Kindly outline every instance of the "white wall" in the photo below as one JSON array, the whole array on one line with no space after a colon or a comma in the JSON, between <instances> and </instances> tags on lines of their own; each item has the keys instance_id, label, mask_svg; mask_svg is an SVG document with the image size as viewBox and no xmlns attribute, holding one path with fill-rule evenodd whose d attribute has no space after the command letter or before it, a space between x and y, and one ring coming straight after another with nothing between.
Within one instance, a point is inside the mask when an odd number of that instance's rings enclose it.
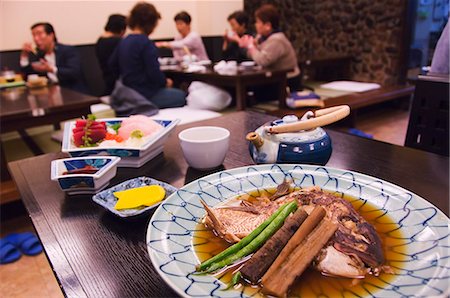
<instances>
[{"instance_id":1,"label":"white wall","mask_svg":"<svg viewBox=\"0 0 450 298\"><path fill-rule=\"evenodd\" d=\"M66 44L78 45L95 43L101 33L109 15L115 13L127 15L137 1L101 0L94 1L84 0L73 1L55 0L42 1L34 0L23 1L9 0L0 0L0 50L11 50L20 49L23 43L31 40L30 26L35 23L44 21L49 22L54 26L59 41ZM151 37L155 39L162 38L172 38L176 33L173 16L181 10L186 10L192 17L192 28L203 36L222 35L228 24L226 19L229 14L238 9L243 9L243 0L193 0L175 1L162 0L158 1L148 1L154 4L162 17L158 26Z\"/></svg>"}]
</instances>

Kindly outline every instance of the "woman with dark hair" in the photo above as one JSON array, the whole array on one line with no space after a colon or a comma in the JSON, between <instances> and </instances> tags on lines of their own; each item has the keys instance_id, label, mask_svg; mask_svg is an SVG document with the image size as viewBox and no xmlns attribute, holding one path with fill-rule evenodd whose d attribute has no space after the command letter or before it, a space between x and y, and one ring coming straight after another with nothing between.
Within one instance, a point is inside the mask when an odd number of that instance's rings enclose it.
<instances>
[{"instance_id":1,"label":"woman with dark hair","mask_svg":"<svg viewBox=\"0 0 450 298\"><path fill-rule=\"evenodd\" d=\"M160 18L160 14L152 4L145 2L139 2L133 8L130 13L128 20L128 25L132 32L119 43L110 60L110 65L115 74L121 79L124 85L138 92L154 104L159 108L163 108L184 106L186 102L185 98L186 94L182 91L178 89L170 88L173 84L170 79L166 79L165 75L161 72L158 60L158 50L153 42L148 38L156 27Z\"/></svg>"},{"instance_id":2,"label":"woman with dark hair","mask_svg":"<svg viewBox=\"0 0 450 298\"><path fill-rule=\"evenodd\" d=\"M279 24L279 16L278 12L274 6L269 4L265 4L255 11L255 27L257 34L256 40L252 37L247 35L240 39L240 46L246 48L248 56L261 66L276 70L291 69L291 71L287 73L288 85L291 91L297 91L300 87L300 70L298 65L296 53L292 45L283 32L280 31Z\"/></svg>"},{"instance_id":3,"label":"woman with dark hair","mask_svg":"<svg viewBox=\"0 0 450 298\"><path fill-rule=\"evenodd\" d=\"M95 48L97 58L102 72L105 85L104 95L110 95L113 89L116 79L117 79L109 67L108 64L109 59L125 33L127 24L126 23L126 17L122 15L118 14L114 14L109 16L107 23L104 28L105 31L102 35L97 41Z\"/></svg>"},{"instance_id":4,"label":"woman with dark hair","mask_svg":"<svg viewBox=\"0 0 450 298\"><path fill-rule=\"evenodd\" d=\"M158 42L156 45L159 47L164 47L172 49L174 58L181 61L185 55L195 55L198 60L209 60L206 50L201 37L197 32L191 31L191 17L186 11L182 11L175 15L174 19L176 26L179 35L175 37L174 41L168 42Z\"/></svg>"},{"instance_id":5,"label":"woman with dark hair","mask_svg":"<svg viewBox=\"0 0 450 298\"><path fill-rule=\"evenodd\" d=\"M229 15L227 19L232 30L226 30L224 35L223 48L222 46L223 54L223 59L228 61L233 60L240 62L248 59L247 54L245 49L239 47L239 41L242 36L251 34L248 30L248 15L243 11L236 11Z\"/></svg>"}]
</instances>

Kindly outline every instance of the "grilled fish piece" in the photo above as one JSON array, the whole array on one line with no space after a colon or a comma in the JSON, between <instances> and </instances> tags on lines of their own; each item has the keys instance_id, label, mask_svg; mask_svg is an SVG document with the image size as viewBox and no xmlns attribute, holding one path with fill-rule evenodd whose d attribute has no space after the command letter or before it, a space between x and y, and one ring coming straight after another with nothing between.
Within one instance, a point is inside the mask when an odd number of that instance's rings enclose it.
<instances>
[{"instance_id":1,"label":"grilled fish piece","mask_svg":"<svg viewBox=\"0 0 450 298\"><path fill-rule=\"evenodd\" d=\"M245 201L239 201L227 202L228 204L219 205L213 208L208 207L202 200L203 205L208 215L204 217L203 222L206 226L212 229L218 236L231 243L235 243L249 234L267 219L273 213L278 209L279 205L278 203L267 200L261 200L259 204L255 204Z\"/></svg>"},{"instance_id":2,"label":"grilled fish piece","mask_svg":"<svg viewBox=\"0 0 450 298\"><path fill-rule=\"evenodd\" d=\"M204 204L207 213L202 222L220 237L231 243L237 242L256 228L283 204L296 200L308 214L318 205L323 206L327 213L326 218L338 224L338 228L334 235L316 257L313 263L314 268L326 275L353 278L362 278L369 273L377 275L383 270L388 271L387 266L383 266L384 258L380 239L374 228L357 212L349 202L344 199L323 191L318 187L310 187L292 192L273 201L266 197L252 198L251 202L246 200L234 199L214 208L210 208Z\"/></svg>"}]
</instances>

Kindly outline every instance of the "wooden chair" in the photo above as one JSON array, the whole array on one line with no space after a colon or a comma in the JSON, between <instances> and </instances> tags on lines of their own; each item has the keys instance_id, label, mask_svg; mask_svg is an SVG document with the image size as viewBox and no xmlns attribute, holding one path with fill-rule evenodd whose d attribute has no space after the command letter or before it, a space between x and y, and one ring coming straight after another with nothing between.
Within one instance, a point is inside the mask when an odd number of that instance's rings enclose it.
<instances>
[{"instance_id":1,"label":"wooden chair","mask_svg":"<svg viewBox=\"0 0 450 298\"><path fill-rule=\"evenodd\" d=\"M419 77L417 81L412 103L406 139L405 146L411 147L443 155L449 156L449 76L438 76L428 75Z\"/></svg>"}]
</instances>

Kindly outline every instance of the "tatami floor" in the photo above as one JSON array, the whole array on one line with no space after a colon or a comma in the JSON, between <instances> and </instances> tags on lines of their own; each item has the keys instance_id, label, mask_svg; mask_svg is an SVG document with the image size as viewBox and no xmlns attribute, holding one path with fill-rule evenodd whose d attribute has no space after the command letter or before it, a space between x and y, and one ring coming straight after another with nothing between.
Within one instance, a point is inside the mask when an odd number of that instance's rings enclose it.
<instances>
[{"instance_id":1,"label":"tatami floor","mask_svg":"<svg viewBox=\"0 0 450 298\"><path fill-rule=\"evenodd\" d=\"M0 265L0 297L61 297L63 296L56 279L48 262L44 253L34 257L24 256L16 262L5 265ZM403 145L405 138L409 114L407 110L389 107L384 107L362 113L359 117L356 127L366 133L374 135L374 139L399 145ZM24 214L7 220L2 220L0 228L1 238L12 232L34 231L30 218ZM2 136L7 154L7 159L12 159L28 157L30 153L23 144L12 135ZM33 132L38 135L39 145L43 147L45 152L54 151L58 151L61 146L57 143L49 140L48 128L39 129Z\"/></svg>"}]
</instances>

